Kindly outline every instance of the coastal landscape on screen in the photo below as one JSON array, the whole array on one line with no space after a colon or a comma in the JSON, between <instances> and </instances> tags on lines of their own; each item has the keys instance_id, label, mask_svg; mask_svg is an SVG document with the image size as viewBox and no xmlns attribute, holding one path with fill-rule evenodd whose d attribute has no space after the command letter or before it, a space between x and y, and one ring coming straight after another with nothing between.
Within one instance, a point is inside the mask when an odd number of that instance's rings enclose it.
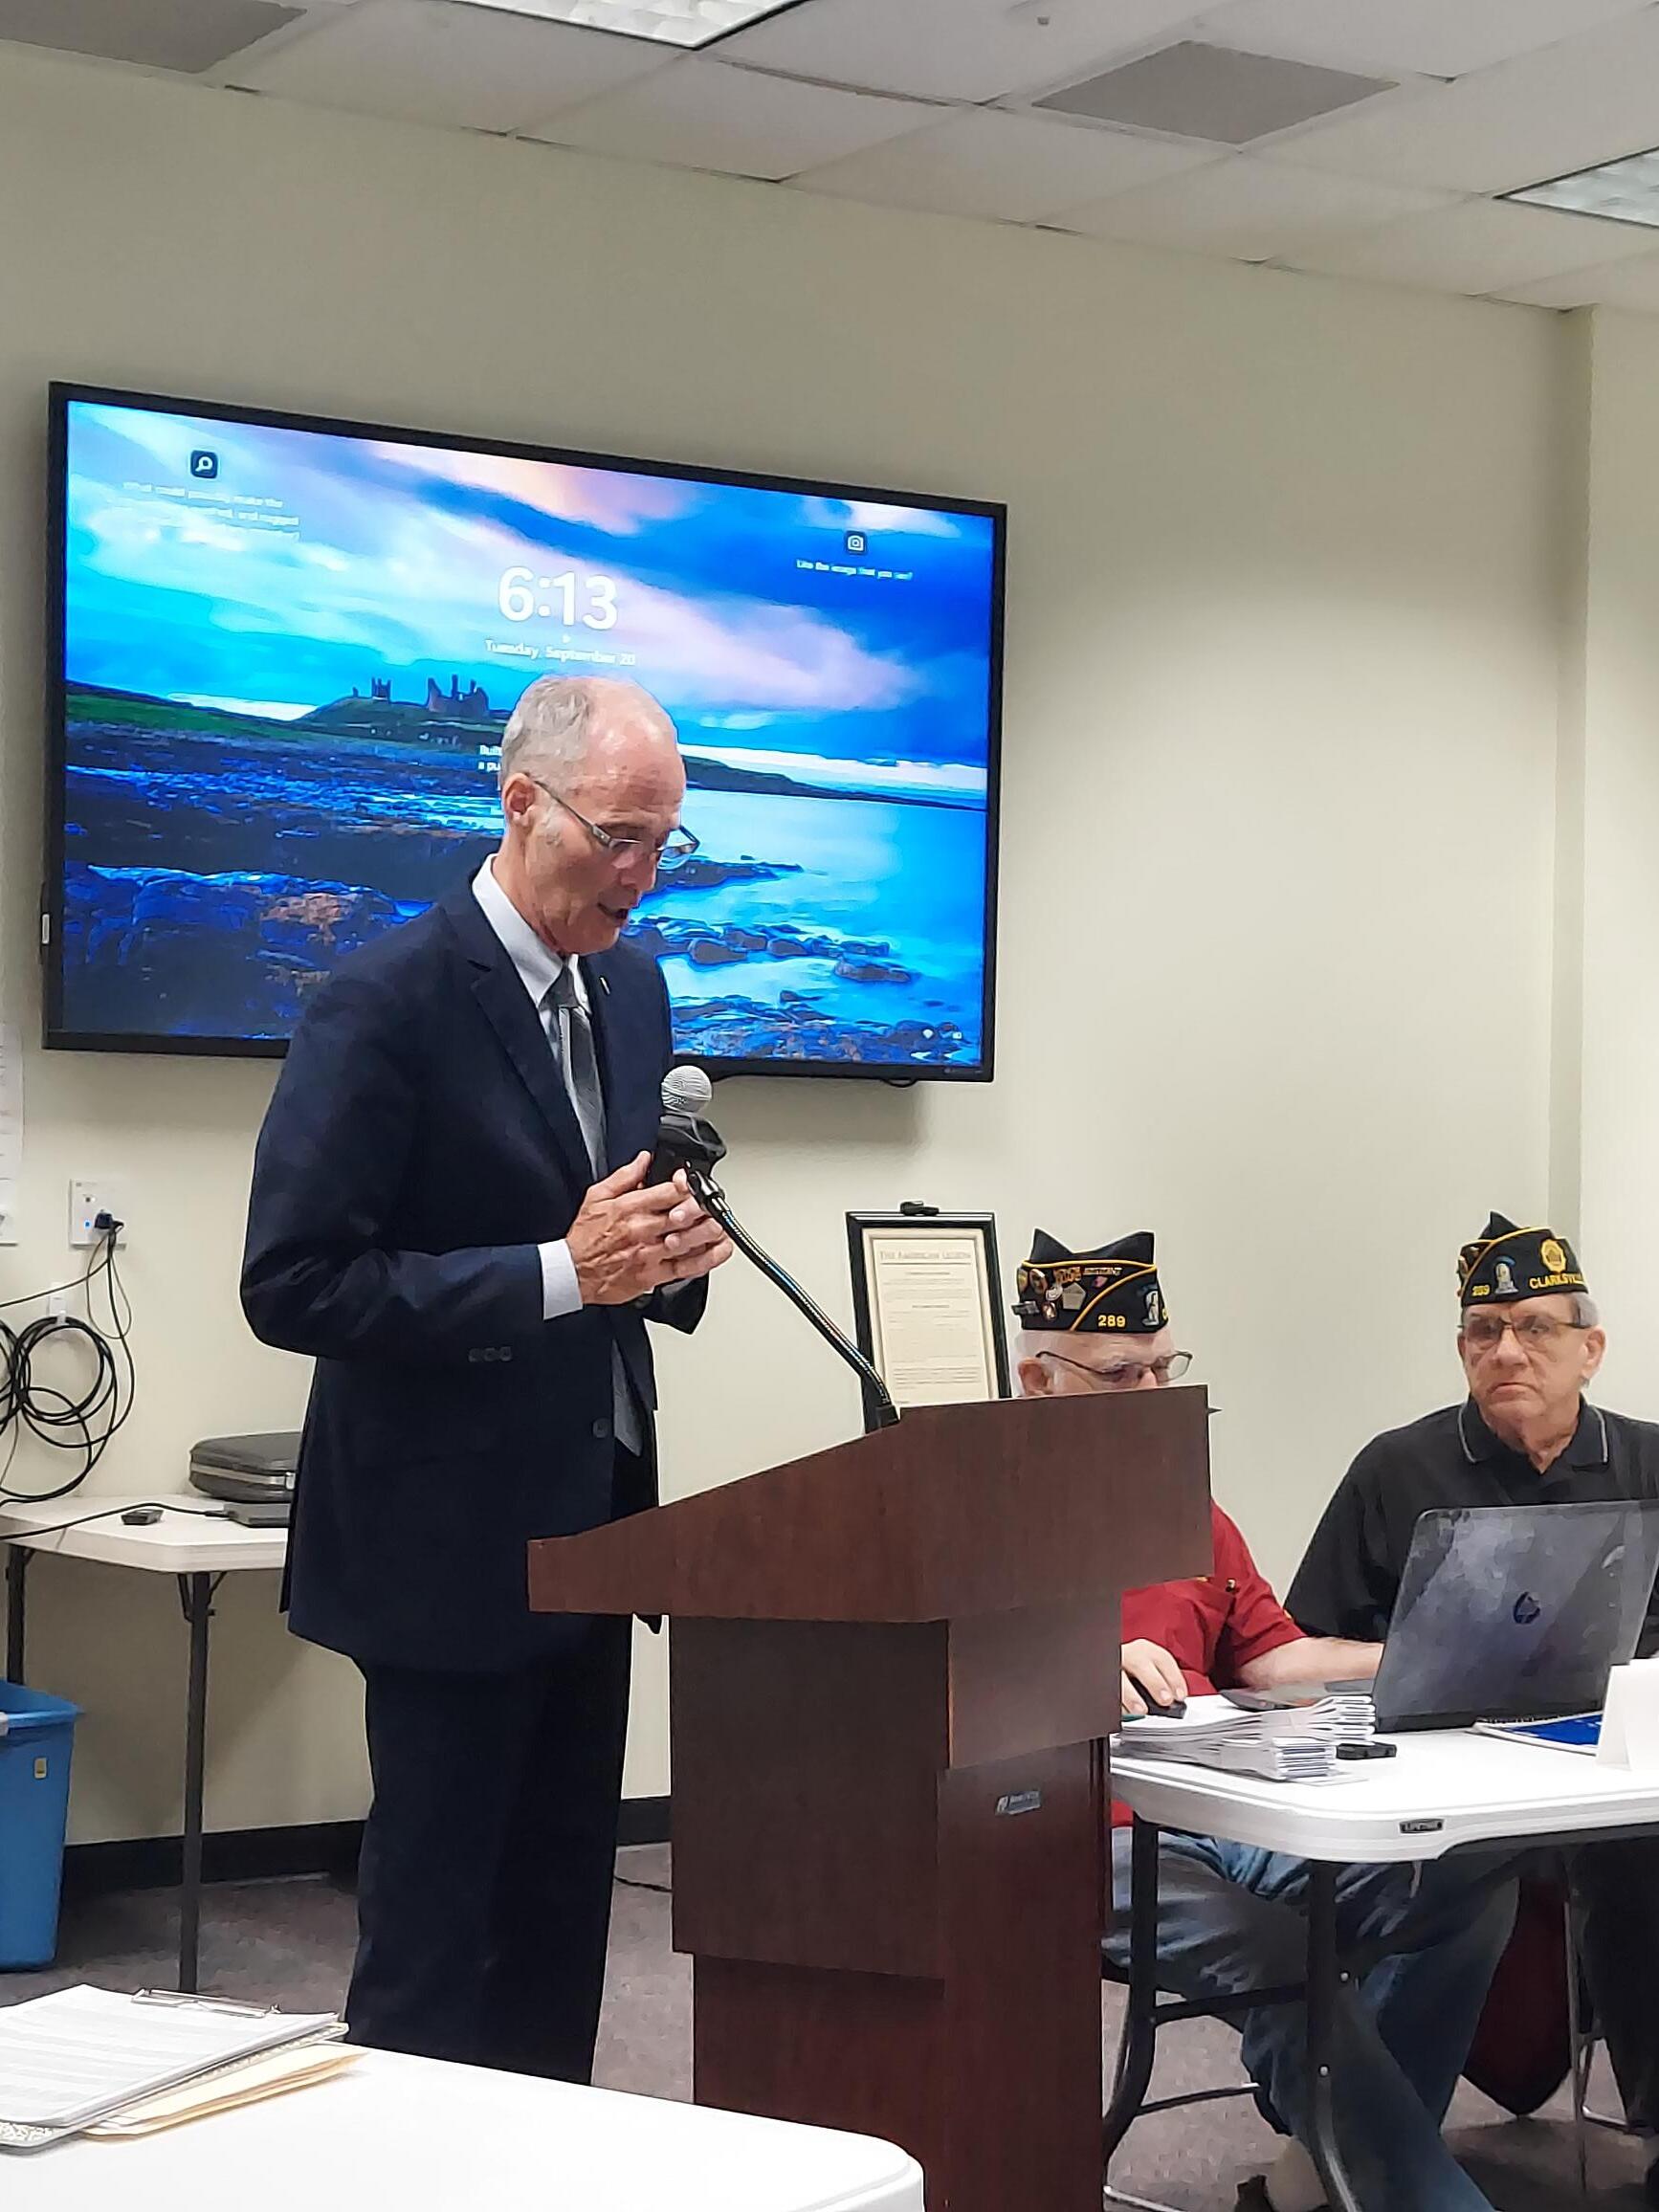
<instances>
[{"instance_id":1,"label":"coastal landscape on screen","mask_svg":"<svg viewBox=\"0 0 1659 2212\"><path fill-rule=\"evenodd\" d=\"M338 960L465 880L498 838L497 757L508 712L524 684L545 674L627 675L655 693L677 722L690 778L684 818L701 849L640 905L630 933L662 962L681 1052L705 1059L913 1074L977 1073L984 1062L997 553L993 515L550 458L72 397L63 403L63 773L57 1037L263 1049L283 1039Z\"/></svg>"}]
</instances>

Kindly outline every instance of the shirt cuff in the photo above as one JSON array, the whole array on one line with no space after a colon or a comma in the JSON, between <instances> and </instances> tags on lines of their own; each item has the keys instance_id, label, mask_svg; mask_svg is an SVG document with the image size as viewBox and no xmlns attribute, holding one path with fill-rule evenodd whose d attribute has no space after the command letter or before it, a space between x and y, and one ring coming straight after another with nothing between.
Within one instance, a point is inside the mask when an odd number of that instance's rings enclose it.
<instances>
[{"instance_id":1,"label":"shirt cuff","mask_svg":"<svg viewBox=\"0 0 1659 2212\"><path fill-rule=\"evenodd\" d=\"M583 1303L574 1262L564 1240L546 1242L539 1246L542 1293L542 1319L549 1320L580 1311Z\"/></svg>"}]
</instances>

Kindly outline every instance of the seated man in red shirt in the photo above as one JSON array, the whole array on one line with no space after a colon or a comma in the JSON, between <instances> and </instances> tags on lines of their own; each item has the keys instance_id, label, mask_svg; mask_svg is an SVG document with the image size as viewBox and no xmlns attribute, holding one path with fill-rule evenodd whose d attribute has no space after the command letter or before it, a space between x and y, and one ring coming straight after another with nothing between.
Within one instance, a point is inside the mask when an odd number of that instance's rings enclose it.
<instances>
[{"instance_id":1,"label":"seated man in red shirt","mask_svg":"<svg viewBox=\"0 0 1659 2212\"><path fill-rule=\"evenodd\" d=\"M1361 2202L1429 2212L1491 2212L1491 2205L1444 2147L1440 2127L1514 1915L1514 1883L1494 1883L1492 1865L1454 1861L1346 1869L1338 1891L1343 1938L1355 1946L1386 1940L1419 1947L1390 1952L1342 2002L1335 2097L1337 2133ZM1305 2014L1299 2003L1256 2010L1225 2002L1247 1990L1297 1982L1305 1967L1305 1863L1211 1837L1165 1832L1160 1840L1159 1954L1165 1985L1238 2021L1246 2068L1293 2137L1272 2173L1243 2184L1238 2212L1316 2212L1324 2195L1300 2136L1307 2113ZM1382 1646L1304 1636L1279 1604L1234 1523L1212 1504L1213 1573L1125 1594L1122 1606L1122 1708L1127 1716L1214 1690L1371 1676ZM1018 1381L1024 1396L1162 1387L1185 1373L1191 1355L1176 1349L1147 1232L1074 1254L1039 1230L1018 1278ZM1117 1924L1104 1947L1116 1964L1127 1966L1130 1813L1113 1805L1113 1874Z\"/></svg>"}]
</instances>

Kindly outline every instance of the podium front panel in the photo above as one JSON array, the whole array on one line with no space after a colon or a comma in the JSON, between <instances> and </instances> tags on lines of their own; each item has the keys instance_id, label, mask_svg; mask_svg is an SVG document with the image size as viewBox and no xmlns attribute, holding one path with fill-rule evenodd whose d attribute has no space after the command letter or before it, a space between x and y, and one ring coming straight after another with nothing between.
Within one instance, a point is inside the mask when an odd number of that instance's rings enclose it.
<instances>
[{"instance_id":1,"label":"podium front panel","mask_svg":"<svg viewBox=\"0 0 1659 2212\"><path fill-rule=\"evenodd\" d=\"M1117 1592L1109 1589L1099 1602L980 1615L953 1622L949 1633L949 1763L955 1769L1105 1737L1117 1726L1120 1699Z\"/></svg>"},{"instance_id":2,"label":"podium front panel","mask_svg":"<svg viewBox=\"0 0 1659 2212\"><path fill-rule=\"evenodd\" d=\"M948 1761L947 1632L943 1626L690 1621L673 1624L670 1646L674 1835L674 1939L677 1949L733 1959L917 1977L940 1972L936 1778Z\"/></svg>"}]
</instances>

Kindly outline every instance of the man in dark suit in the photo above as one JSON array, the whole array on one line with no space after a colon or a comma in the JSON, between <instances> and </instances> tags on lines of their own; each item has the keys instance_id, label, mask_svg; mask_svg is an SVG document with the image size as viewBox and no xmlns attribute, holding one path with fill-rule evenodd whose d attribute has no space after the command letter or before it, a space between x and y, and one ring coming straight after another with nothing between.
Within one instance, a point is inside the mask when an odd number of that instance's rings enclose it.
<instances>
[{"instance_id":1,"label":"man in dark suit","mask_svg":"<svg viewBox=\"0 0 1659 2212\"><path fill-rule=\"evenodd\" d=\"M589 2076L603 1983L627 1706L630 1623L533 1616L526 1596L526 1543L592 1527L654 1502L653 1383L645 1316L693 1328L728 1243L683 1187L646 1183L671 1041L667 995L653 962L617 937L657 872L696 847L678 825L685 780L672 723L650 695L626 682L544 678L529 687L506 727L500 767L504 838L474 880L340 966L300 1022L257 1145L242 1283L244 1312L261 1339L317 1360L299 1461L287 1596L296 1633L353 1657L363 1673L373 1793L359 1878L360 1942L346 2011L358 2042L571 2080Z\"/></svg>"}]
</instances>

